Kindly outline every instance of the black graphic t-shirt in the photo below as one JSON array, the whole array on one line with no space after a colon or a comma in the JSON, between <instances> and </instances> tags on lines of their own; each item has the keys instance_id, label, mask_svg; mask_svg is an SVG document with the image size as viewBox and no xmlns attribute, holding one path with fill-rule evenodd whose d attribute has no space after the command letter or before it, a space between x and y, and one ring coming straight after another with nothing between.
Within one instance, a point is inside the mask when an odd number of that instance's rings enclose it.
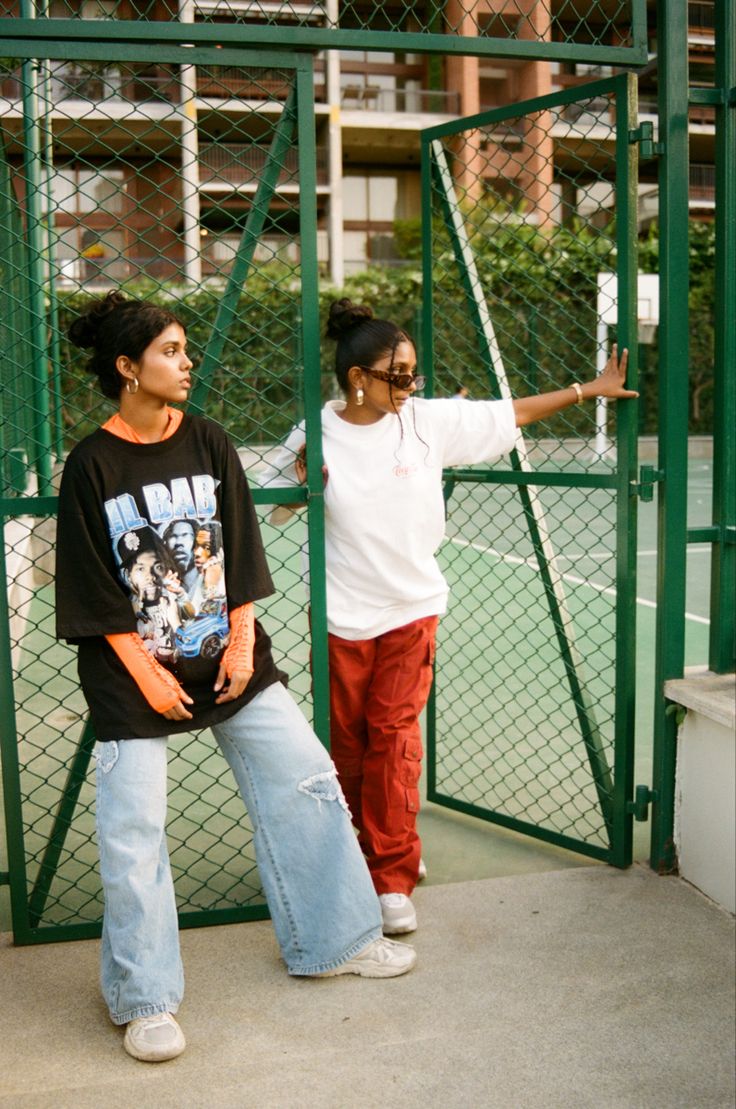
<instances>
[{"instance_id":1,"label":"black graphic t-shirt","mask_svg":"<svg viewBox=\"0 0 736 1109\"><path fill-rule=\"evenodd\" d=\"M72 450L65 465L59 497L56 585L57 636L78 645L79 676L99 740L152 737L200 729L228 718L268 685L286 678L274 665L268 636L256 621L254 673L241 698L216 706L213 686L229 636L228 611L271 594L273 590L250 492L239 459L227 436L215 423L187 415L171 438L155 444L130 443L100 428ZM154 658L173 673L194 702L192 721L172 722L151 708L104 636L137 631Z\"/></svg>"}]
</instances>

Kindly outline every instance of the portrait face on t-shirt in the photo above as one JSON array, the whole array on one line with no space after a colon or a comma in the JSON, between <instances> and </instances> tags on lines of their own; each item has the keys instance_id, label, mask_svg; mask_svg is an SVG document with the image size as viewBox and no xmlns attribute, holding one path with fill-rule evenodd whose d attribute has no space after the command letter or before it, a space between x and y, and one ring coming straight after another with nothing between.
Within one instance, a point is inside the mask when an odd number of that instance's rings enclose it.
<instances>
[{"instance_id":1,"label":"portrait face on t-shirt","mask_svg":"<svg viewBox=\"0 0 736 1109\"><path fill-rule=\"evenodd\" d=\"M183 580L186 574L194 568L194 542L198 527L197 522L190 519L177 519L163 527L161 535L175 563L178 574Z\"/></svg>"},{"instance_id":2,"label":"portrait face on t-shirt","mask_svg":"<svg viewBox=\"0 0 736 1109\"><path fill-rule=\"evenodd\" d=\"M209 666L220 657L229 639L222 527L215 517L216 499L207 493L215 484L199 474L184 497L183 483L188 479L177 478L169 490L162 482L120 495L105 504L111 541L120 577L128 592L136 618L138 632L148 649L158 661L179 673L190 675L197 670L199 660ZM189 515L172 519L175 499L189 511ZM192 515L198 505L201 514Z\"/></svg>"}]
</instances>

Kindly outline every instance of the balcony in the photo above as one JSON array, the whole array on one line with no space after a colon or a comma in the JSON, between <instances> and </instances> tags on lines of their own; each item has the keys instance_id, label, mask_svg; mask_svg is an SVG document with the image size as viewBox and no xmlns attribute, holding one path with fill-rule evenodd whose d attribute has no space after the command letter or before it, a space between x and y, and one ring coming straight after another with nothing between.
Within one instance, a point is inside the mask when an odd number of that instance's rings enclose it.
<instances>
[{"instance_id":1,"label":"balcony","mask_svg":"<svg viewBox=\"0 0 736 1109\"><path fill-rule=\"evenodd\" d=\"M690 207L715 209L715 166L707 164L691 164L689 171L689 185Z\"/></svg>"},{"instance_id":2,"label":"balcony","mask_svg":"<svg viewBox=\"0 0 736 1109\"><path fill-rule=\"evenodd\" d=\"M714 16L714 7L712 3L701 3L696 2L688 4L688 42L691 47L708 47L713 48L715 43Z\"/></svg>"},{"instance_id":3,"label":"balcony","mask_svg":"<svg viewBox=\"0 0 736 1109\"><path fill-rule=\"evenodd\" d=\"M300 0L250 0L196 0L194 5L196 14L207 19L236 19L243 22L298 24L322 23L326 22L325 5L320 3L300 2Z\"/></svg>"},{"instance_id":4,"label":"balcony","mask_svg":"<svg viewBox=\"0 0 736 1109\"><path fill-rule=\"evenodd\" d=\"M292 83L287 76L279 72L263 70L257 73L236 67L214 66L207 69L200 68L197 72L197 96L209 99L236 99L262 102L267 101L283 102L288 95ZM323 90L315 86L315 97L319 100L323 94Z\"/></svg>"},{"instance_id":5,"label":"balcony","mask_svg":"<svg viewBox=\"0 0 736 1109\"><path fill-rule=\"evenodd\" d=\"M202 144L199 149L199 162L200 184L205 192L255 192L268 160L268 148L251 145L242 145ZM278 191L298 191L298 151L291 149L286 152L283 168L277 184ZM323 147L317 147L316 170L318 187L327 185L327 150Z\"/></svg>"},{"instance_id":6,"label":"balcony","mask_svg":"<svg viewBox=\"0 0 736 1109\"><path fill-rule=\"evenodd\" d=\"M392 113L459 115L460 109L460 93L440 90L433 90L418 88L393 88L370 84L346 83L341 87L341 107L346 110L363 110Z\"/></svg>"},{"instance_id":7,"label":"balcony","mask_svg":"<svg viewBox=\"0 0 736 1109\"><path fill-rule=\"evenodd\" d=\"M99 67L51 63L49 74L49 102L54 105L71 100L83 100L98 103L114 100L121 100L135 103L156 102L178 103L179 97L179 83L173 74L160 69L138 72L111 66ZM21 71L18 69L0 74L0 93L9 100L20 100L22 93Z\"/></svg>"}]
</instances>

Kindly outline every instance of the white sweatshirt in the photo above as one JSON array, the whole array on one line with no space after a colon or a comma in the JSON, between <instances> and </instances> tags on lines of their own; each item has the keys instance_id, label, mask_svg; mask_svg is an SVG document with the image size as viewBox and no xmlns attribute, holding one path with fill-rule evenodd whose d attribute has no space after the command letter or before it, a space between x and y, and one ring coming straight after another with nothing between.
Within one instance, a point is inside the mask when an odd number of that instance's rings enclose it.
<instances>
[{"instance_id":1,"label":"white sweatshirt","mask_svg":"<svg viewBox=\"0 0 736 1109\"><path fill-rule=\"evenodd\" d=\"M325 490L327 609L329 633L351 640L372 638L425 616L441 614L446 610L448 586L434 557L445 534L445 515L442 488L442 468L498 459L514 446L516 431L512 401L432 400L413 398L404 405L400 417L389 413L371 425L355 425L340 418L345 401L329 401L322 411L323 455L328 474ZM292 431L261 479L265 486L296 486L295 456L306 440L303 422ZM286 514L275 510L273 522L282 522Z\"/></svg>"}]
</instances>

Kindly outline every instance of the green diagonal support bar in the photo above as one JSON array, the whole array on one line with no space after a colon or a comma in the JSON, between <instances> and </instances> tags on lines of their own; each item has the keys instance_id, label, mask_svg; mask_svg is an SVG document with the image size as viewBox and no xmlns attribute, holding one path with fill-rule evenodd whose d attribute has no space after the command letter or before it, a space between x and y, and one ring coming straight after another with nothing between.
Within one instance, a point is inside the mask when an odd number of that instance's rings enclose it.
<instances>
[{"instance_id":1,"label":"green diagonal support bar","mask_svg":"<svg viewBox=\"0 0 736 1109\"><path fill-rule=\"evenodd\" d=\"M543 509L536 489L532 486L520 485L519 492L556 636L586 750L604 821L610 834L613 820L612 798L613 784L592 702L582 676L582 662L575 646L574 635L560 574L556 572L554 554ZM474 256L455 192L454 183L441 139L432 139L429 146L439 196L457 265L465 291L470 314L478 339L482 357L488 369L493 394L498 397L511 397L501 354L478 274ZM520 431L510 456L513 469L520 472L530 472L524 438ZM520 113L524 106L516 106Z\"/></svg>"},{"instance_id":2,"label":"green diagonal support bar","mask_svg":"<svg viewBox=\"0 0 736 1109\"><path fill-rule=\"evenodd\" d=\"M38 875L29 899L29 923L32 928L37 927L41 921L53 880L56 874L67 834L70 829L82 786L85 780L96 739L92 724L88 718L85 724L63 788L47 844L39 868Z\"/></svg>"},{"instance_id":3,"label":"green diagonal support bar","mask_svg":"<svg viewBox=\"0 0 736 1109\"><path fill-rule=\"evenodd\" d=\"M226 288L219 305L211 336L206 348L197 381L191 395L189 407L190 411L202 414L213 376L219 363L253 258L284 163L285 156L290 147L297 117L296 85L293 85L275 129L267 162L262 175L246 222Z\"/></svg>"}]
</instances>

